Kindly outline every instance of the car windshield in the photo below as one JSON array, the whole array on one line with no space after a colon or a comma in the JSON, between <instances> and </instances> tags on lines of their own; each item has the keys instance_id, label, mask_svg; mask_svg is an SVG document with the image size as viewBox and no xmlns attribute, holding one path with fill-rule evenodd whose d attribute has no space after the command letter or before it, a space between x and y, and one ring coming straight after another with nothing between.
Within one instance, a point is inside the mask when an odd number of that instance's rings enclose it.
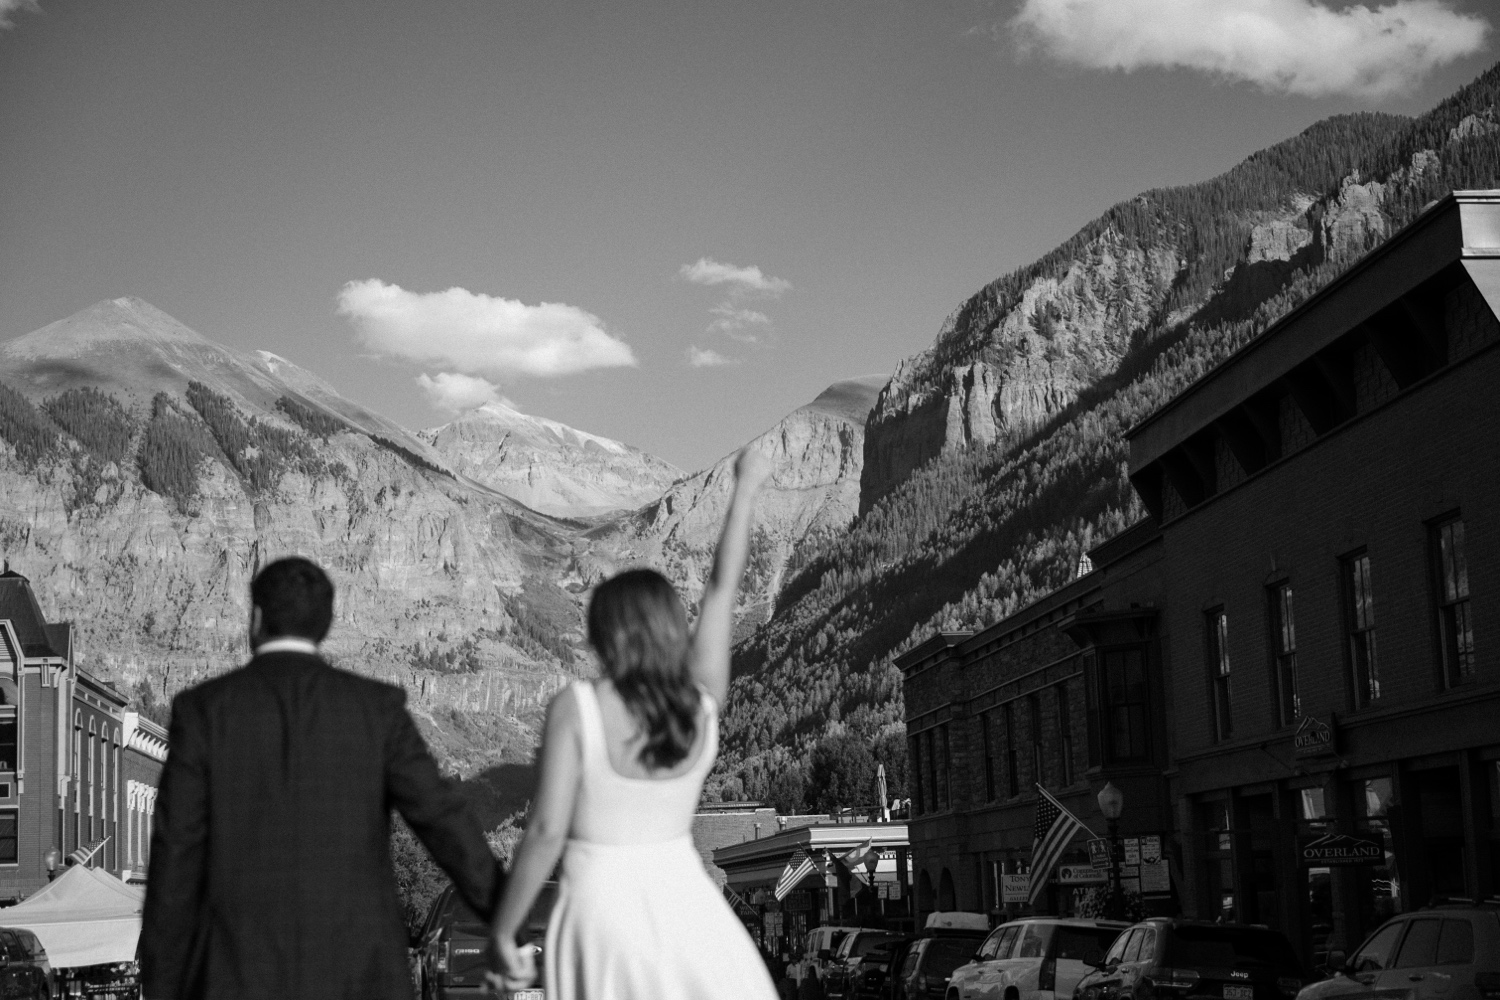
<instances>
[{"instance_id":1,"label":"car windshield","mask_svg":"<svg viewBox=\"0 0 1500 1000\"><path fill-rule=\"evenodd\" d=\"M889 944L899 939L896 935L888 935L873 934L869 935L861 935L854 940L851 955L863 958L876 949Z\"/></svg>"},{"instance_id":2,"label":"car windshield","mask_svg":"<svg viewBox=\"0 0 1500 1000\"><path fill-rule=\"evenodd\" d=\"M1163 963L1173 967L1198 969L1267 967L1301 976L1301 967L1288 941L1274 932L1242 927L1191 926L1170 928Z\"/></svg>"},{"instance_id":3,"label":"car windshield","mask_svg":"<svg viewBox=\"0 0 1500 1000\"><path fill-rule=\"evenodd\" d=\"M1069 960L1095 964L1102 962L1105 954L1120 932L1119 928L1099 928L1068 926L1058 928L1055 949L1055 958L1059 960Z\"/></svg>"},{"instance_id":4,"label":"car windshield","mask_svg":"<svg viewBox=\"0 0 1500 1000\"><path fill-rule=\"evenodd\" d=\"M978 943L969 939L937 939L932 941L924 955L923 962L924 972L930 976L947 977L959 966L967 963L973 957Z\"/></svg>"}]
</instances>

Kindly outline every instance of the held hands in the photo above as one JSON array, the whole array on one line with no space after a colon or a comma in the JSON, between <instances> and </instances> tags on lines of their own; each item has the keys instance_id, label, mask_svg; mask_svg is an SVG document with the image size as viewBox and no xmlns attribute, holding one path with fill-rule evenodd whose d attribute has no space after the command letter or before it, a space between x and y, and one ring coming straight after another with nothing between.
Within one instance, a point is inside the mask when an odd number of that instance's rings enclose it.
<instances>
[{"instance_id":1,"label":"held hands","mask_svg":"<svg viewBox=\"0 0 1500 1000\"><path fill-rule=\"evenodd\" d=\"M497 935L492 939L490 956L492 968L486 975L487 984L497 992L507 995L530 986L538 979L535 957L537 950L535 944L517 945L512 935Z\"/></svg>"},{"instance_id":2,"label":"held hands","mask_svg":"<svg viewBox=\"0 0 1500 1000\"><path fill-rule=\"evenodd\" d=\"M734 468L737 484L740 489L749 492L757 490L769 477L772 471L770 460L764 453L752 446L747 446L739 452L736 458Z\"/></svg>"}]
</instances>

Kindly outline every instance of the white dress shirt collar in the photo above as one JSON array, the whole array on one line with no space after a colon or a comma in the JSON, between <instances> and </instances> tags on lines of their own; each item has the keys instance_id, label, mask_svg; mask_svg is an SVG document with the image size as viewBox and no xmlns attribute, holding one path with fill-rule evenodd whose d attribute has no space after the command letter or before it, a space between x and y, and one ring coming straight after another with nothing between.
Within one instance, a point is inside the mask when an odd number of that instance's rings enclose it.
<instances>
[{"instance_id":1,"label":"white dress shirt collar","mask_svg":"<svg viewBox=\"0 0 1500 1000\"><path fill-rule=\"evenodd\" d=\"M255 648L254 652L257 656L280 652L292 652L318 656L318 644L307 638L296 636L280 636L266 641Z\"/></svg>"}]
</instances>

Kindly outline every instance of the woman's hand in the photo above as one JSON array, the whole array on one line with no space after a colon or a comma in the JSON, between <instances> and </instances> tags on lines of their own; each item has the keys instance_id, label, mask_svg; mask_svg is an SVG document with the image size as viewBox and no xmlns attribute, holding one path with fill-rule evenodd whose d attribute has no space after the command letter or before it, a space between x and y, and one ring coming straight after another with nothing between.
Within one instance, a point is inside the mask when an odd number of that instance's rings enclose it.
<instances>
[{"instance_id":1,"label":"woman's hand","mask_svg":"<svg viewBox=\"0 0 1500 1000\"><path fill-rule=\"evenodd\" d=\"M752 446L747 446L737 454L734 468L737 484L742 488L753 490L762 485L770 476L772 469L770 460L764 453Z\"/></svg>"},{"instance_id":2,"label":"woman's hand","mask_svg":"<svg viewBox=\"0 0 1500 1000\"><path fill-rule=\"evenodd\" d=\"M536 981L537 973L535 958L536 950L534 945L517 945L511 935L499 935L492 939L491 950L492 970L486 976L488 983L497 990L508 994L530 986Z\"/></svg>"}]
</instances>

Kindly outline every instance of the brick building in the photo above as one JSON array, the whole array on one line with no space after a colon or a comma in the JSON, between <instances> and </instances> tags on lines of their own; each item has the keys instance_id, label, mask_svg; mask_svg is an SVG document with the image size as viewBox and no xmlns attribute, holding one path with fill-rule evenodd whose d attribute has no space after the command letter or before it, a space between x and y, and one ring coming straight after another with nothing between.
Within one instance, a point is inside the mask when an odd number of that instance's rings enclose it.
<instances>
[{"instance_id":1,"label":"brick building","mask_svg":"<svg viewBox=\"0 0 1500 1000\"><path fill-rule=\"evenodd\" d=\"M0 575L0 900L24 898L48 882L48 853L59 867L75 858L133 882L142 880L147 858L142 833L148 831L154 796L166 750L165 730L126 708L128 700L114 688L76 665L70 625L47 623L26 577L8 570Z\"/></svg>"},{"instance_id":2,"label":"brick building","mask_svg":"<svg viewBox=\"0 0 1500 1000\"><path fill-rule=\"evenodd\" d=\"M1033 805L1025 796L1035 775L1098 831L1092 795L1108 779L1127 792L1123 832L1162 832L1172 863L1173 905L1194 916L1262 922L1283 929L1309 960L1331 947L1349 948L1388 913L1423 904L1435 894L1486 895L1500 891L1500 733L1490 721L1500 699L1500 460L1500 411L1489 398L1500 371L1500 192L1462 192L1441 201L1330 285L1136 427L1130 435L1132 481L1149 518L1090 553L1096 569L979 635L941 636L902 657L914 770L925 782L911 827L920 905L926 875L935 900L973 908L993 906L994 868L1029 854Z\"/></svg>"}]
</instances>

